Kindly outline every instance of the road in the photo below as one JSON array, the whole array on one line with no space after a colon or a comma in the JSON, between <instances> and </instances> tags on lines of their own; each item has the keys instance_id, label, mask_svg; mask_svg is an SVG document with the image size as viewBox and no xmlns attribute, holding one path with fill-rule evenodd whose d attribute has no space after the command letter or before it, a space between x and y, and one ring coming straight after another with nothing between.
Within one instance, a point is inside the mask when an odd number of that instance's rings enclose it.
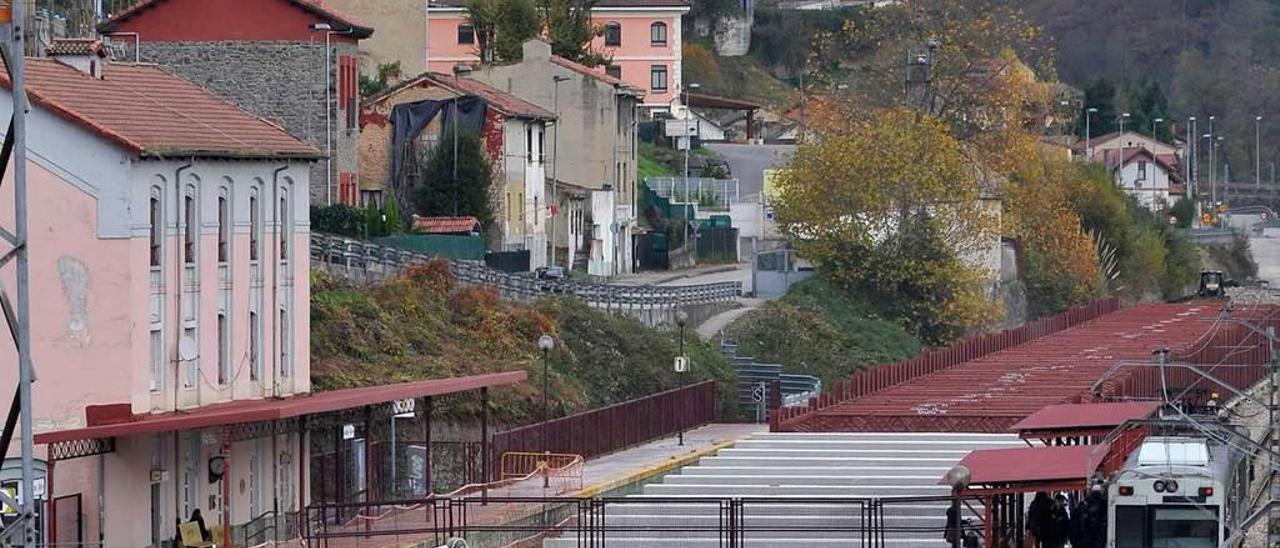
<instances>
[{"instance_id":1,"label":"road","mask_svg":"<svg viewBox=\"0 0 1280 548\"><path fill-rule=\"evenodd\" d=\"M1268 281L1270 286L1274 288L1280 288L1280 238L1272 238L1252 237L1250 241L1253 254L1259 268L1259 278Z\"/></svg>"},{"instance_id":2,"label":"road","mask_svg":"<svg viewBox=\"0 0 1280 548\"><path fill-rule=\"evenodd\" d=\"M742 196L761 192L763 185L763 170L779 167L785 163L786 159L795 149L795 145L758 145L715 143L706 143L707 147L723 156L729 167L733 177L739 179L739 191Z\"/></svg>"}]
</instances>

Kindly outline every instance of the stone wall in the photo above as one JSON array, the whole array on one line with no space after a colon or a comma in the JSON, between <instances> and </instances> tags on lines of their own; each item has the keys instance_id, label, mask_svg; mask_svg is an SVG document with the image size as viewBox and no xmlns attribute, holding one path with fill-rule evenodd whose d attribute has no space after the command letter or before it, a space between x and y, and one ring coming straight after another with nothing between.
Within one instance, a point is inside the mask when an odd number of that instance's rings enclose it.
<instances>
[{"instance_id":1,"label":"stone wall","mask_svg":"<svg viewBox=\"0 0 1280 548\"><path fill-rule=\"evenodd\" d=\"M323 205L328 202L330 187L335 201L340 172L358 173L357 127L346 128L344 112L336 110L338 83L336 71L330 74L330 103L326 109L324 41L313 42L142 42L139 53L141 62L157 64L178 75L202 86L253 114L278 124L294 136L326 151L326 112L332 112L332 180L328 180L329 162L316 162L312 168L311 198L312 204ZM334 43L332 47L330 69L336 69L338 55L358 55L355 45Z\"/></svg>"},{"instance_id":2,"label":"stone wall","mask_svg":"<svg viewBox=\"0 0 1280 548\"><path fill-rule=\"evenodd\" d=\"M714 42L716 54L727 57L733 57L746 55L750 47L751 41L751 32L754 20L754 12L748 10L729 17L720 18L715 24Z\"/></svg>"}]
</instances>

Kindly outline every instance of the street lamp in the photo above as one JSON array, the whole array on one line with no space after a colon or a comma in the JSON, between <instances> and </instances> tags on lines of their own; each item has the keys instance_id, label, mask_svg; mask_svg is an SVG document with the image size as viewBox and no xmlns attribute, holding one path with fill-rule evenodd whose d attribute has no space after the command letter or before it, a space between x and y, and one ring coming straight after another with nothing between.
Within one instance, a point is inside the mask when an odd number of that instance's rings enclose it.
<instances>
[{"instance_id":1,"label":"street lamp","mask_svg":"<svg viewBox=\"0 0 1280 548\"><path fill-rule=\"evenodd\" d=\"M684 140L685 144L684 151L683 180L685 188L685 204L682 209L684 213L684 245L688 244L688 218L690 197L689 196L689 157L692 146L691 129L691 125L693 114L688 104L687 95L690 90L696 90L700 89L700 84L696 83L689 83L683 90L683 101L685 109L685 131Z\"/></svg>"},{"instance_id":2,"label":"street lamp","mask_svg":"<svg viewBox=\"0 0 1280 548\"><path fill-rule=\"evenodd\" d=\"M538 340L538 346L542 354L543 360L543 419L542 432L544 455L546 462L545 466L549 466L550 445L549 430L549 370L548 366L549 358L549 353L554 347L554 339L549 335L542 335ZM549 472L544 469L544 488L549 487Z\"/></svg>"},{"instance_id":3,"label":"street lamp","mask_svg":"<svg viewBox=\"0 0 1280 548\"><path fill-rule=\"evenodd\" d=\"M567 76L555 75L553 79L553 114L555 130L553 137L552 190L552 194L546 201L548 209L551 215L550 229L551 233L548 239L551 248L548 266L555 266L556 244L556 221L559 215L557 190L558 180L557 176L558 164L559 119L558 102L558 87L561 82L569 80Z\"/></svg>"},{"instance_id":4,"label":"street lamp","mask_svg":"<svg viewBox=\"0 0 1280 548\"><path fill-rule=\"evenodd\" d=\"M968 487L971 481L971 471L966 466L957 464L947 472L944 479L952 488L952 502L948 520L954 528L951 532L952 534L950 542L952 548L961 548L963 539L963 523L960 516L961 510L960 492Z\"/></svg>"},{"instance_id":5,"label":"street lamp","mask_svg":"<svg viewBox=\"0 0 1280 548\"><path fill-rule=\"evenodd\" d=\"M678 392L679 408L677 413L678 431L678 445L684 446L684 422L685 404L684 381L684 371L677 369L677 374L679 390ZM682 309L676 311L675 317L679 333L679 358L684 360L686 370L688 368L687 361L684 350L684 329L688 320L688 314Z\"/></svg>"},{"instance_id":6,"label":"street lamp","mask_svg":"<svg viewBox=\"0 0 1280 548\"><path fill-rule=\"evenodd\" d=\"M1160 117L1154 118L1151 122L1151 135L1153 140L1157 142L1161 142L1156 135L1156 130L1157 124L1163 123L1164 119ZM1155 151L1152 151L1154 156Z\"/></svg>"},{"instance_id":7,"label":"street lamp","mask_svg":"<svg viewBox=\"0 0 1280 548\"><path fill-rule=\"evenodd\" d=\"M1125 112L1120 115L1119 121L1119 133L1122 134L1124 133L1124 126L1125 120L1131 118L1131 113Z\"/></svg>"},{"instance_id":8,"label":"street lamp","mask_svg":"<svg viewBox=\"0 0 1280 548\"><path fill-rule=\"evenodd\" d=\"M1262 119L1262 115L1257 115L1255 118L1255 189L1260 188L1260 123Z\"/></svg>"},{"instance_id":9,"label":"street lamp","mask_svg":"<svg viewBox=\"0 0 1280 548\"><path fill-rule=\"evenodd\" d=\"M316 23L308 26L309 32L324 32L325 40L325 97L326 141L325 147L326 157L326 188L325 195L326 205L333 205L332 194L333 165L332 161L333 143L331 93L332 66L331 53L331 37L335 34L344 35L353 33L354 28L341 31L334 30L329 23Z\"/></svg>"},{"instance_id":10,"label":"street lamp","mask_svg":"<svg viewBox=\"0 0 1280 548\"><path fill-rule=\"evenodd\" d=\"M1093 151L1091 145L1091 129L1090 127L1091 115L1097 113L1099 109L1092 107L1086 108L1086 151L1087 161L1093 161Z\"/></svg>"}]
</instances>

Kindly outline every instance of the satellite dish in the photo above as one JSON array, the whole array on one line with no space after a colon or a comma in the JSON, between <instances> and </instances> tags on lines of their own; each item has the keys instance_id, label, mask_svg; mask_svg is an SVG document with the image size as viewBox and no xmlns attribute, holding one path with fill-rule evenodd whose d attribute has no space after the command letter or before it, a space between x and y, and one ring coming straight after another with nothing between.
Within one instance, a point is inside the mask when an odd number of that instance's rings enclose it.
<instances>
[{"instance_id":1,"label":"satellite dish","mask_svg":"<svg viewBox=\"0 0 1280 548\"><path fill-rule=\"evenodd\" d=\"M199 354L197 341L193 337L183 336L179 342L179 356L182 361L190 361L198 358Z\"/></svg>"}]
</instances>

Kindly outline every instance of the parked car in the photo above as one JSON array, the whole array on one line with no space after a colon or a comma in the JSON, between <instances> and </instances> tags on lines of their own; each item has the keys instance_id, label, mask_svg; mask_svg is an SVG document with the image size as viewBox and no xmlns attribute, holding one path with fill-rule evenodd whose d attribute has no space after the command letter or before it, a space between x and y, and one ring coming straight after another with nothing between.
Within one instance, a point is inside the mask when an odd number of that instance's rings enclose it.
<instances>
[{"instance_id":1,"label":"parked car","mask_svg":"<svg viewBox=\"0 0 1280 548\"><path fill-rule=\"evenodd\" d=\"M557 266L552 266L548 267L540 267L534 271L536 279L543 281L539 285L540 292L563 293L565 289L562 284L558 283L568 278L567 272L563 267Z\"/></svg>"}]
</instances>

